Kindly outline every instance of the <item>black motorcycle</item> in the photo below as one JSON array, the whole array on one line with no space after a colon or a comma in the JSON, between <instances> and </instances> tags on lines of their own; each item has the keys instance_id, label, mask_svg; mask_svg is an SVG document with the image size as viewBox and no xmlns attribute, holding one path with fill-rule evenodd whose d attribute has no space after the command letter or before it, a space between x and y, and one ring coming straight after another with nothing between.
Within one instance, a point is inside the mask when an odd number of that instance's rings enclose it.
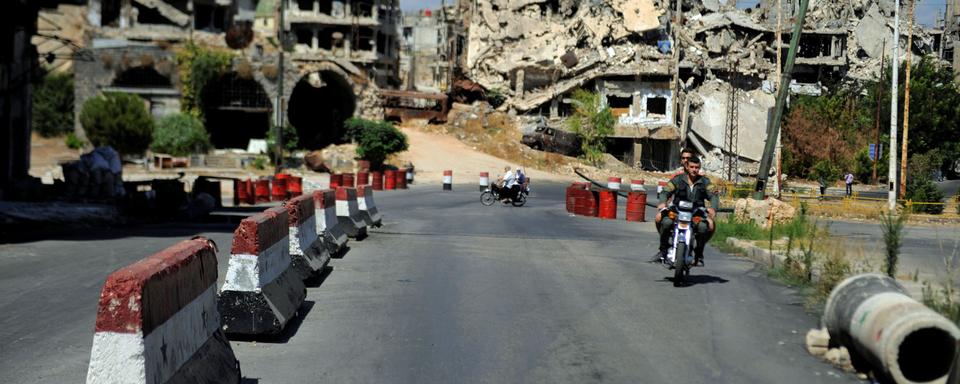
<instances>
[{"instance_id":1,"label":"black motorcycle","mask_svg":"<svg viewBox=\"0 0 960 384\"><path fill-rule=\"evenodd\" d=\"M487 206L491 206L497 201L501 200L500 194L501 188L494 189L489 187L482 192L480 199L482 205ZM530 191L529 186L521 187L520 192L515 196L507 201L504 201L504 204L511 204L515 207L520 207L525 204Z\"/></svg>"}]
</instances>

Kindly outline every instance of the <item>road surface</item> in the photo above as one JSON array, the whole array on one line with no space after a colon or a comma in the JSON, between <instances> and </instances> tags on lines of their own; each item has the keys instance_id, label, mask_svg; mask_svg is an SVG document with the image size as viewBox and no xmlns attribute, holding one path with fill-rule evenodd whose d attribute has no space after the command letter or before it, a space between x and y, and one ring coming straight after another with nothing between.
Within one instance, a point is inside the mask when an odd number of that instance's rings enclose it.
<instances>
[{"instance_id":1,"label":"road surface","mask_svg":"<svg viewBox=\"0 0 960 384\"><path fill-rule=\"evenodd\" d=\"M457 185L454 192L441 192L439 186L415 186L408 191L378 193L377 201L386 223L363 242L353 242L345 258L332 260L329 273L318 287L310 287L302 312L282 337L268 341L231 341L247 383L355 382L359 383L488 382L799 383L853 382L857 381L805 353L804 333L819 322L802 308L803 299L792 290L768 279L755 264L708 249L706 267L693 270L691 287L673 288L666 269L646 262L656 241L651 225L570 216L565 212L562 185L537 185L527 207L480 206L475 185ZM197 233L212 237L220 246L221 280L226 267L232 230L231 225L164 225L44 235L45 240L19 239L17 243L0 245L0 356L0 383L76 383L84 380L92 338L98 294L107 273Z\"/></svg>"}]
</instances>

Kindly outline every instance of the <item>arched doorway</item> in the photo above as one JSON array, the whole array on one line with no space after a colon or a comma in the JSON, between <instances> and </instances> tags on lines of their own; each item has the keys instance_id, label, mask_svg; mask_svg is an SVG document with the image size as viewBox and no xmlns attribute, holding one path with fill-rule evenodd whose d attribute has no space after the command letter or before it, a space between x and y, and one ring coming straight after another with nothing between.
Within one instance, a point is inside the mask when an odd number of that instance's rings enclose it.
<instances>
[{"instance_id":1,"label":"arched doorway","mask_svg":"<svg viewBox=\"0 0 960 384\"><path fill-rule=\"evenodd\" d=\"M205 124L210 135L212 144L217 148L247 148L250 139L265 139L270 126L272 106L269 97L260 84L253 79L242 77L235 72L230 72L205 87L203 92L202 99L204 110Z\"/></svg>"},{"instance_id":2,"label":"arched doorway","mask_svg":"<svg viewBox=\"0 0 960 384\"><path fill-rule=\"evenodd\" d=\"M305 75L295 86L291 95L288 110L288 118L291 125L296 128L300 144L306 149L320 149L332 144L338 144L343 143L344 124L345 120L353 116L356 106L356 98L349 82L342 76L334 71L322 70Z\"/></svg>"},{"instance_id":3,"label":"arched doorway","mask_svg":"<svg viewBox=\"0 0 960 384\"><path fill-rule=\"evenodd\" d=\"M153 117L159 117L178 112L180 108L179 93L173 86L170 78L158 72L154 67L143 65L129 68L119 73L113 80L110 86L102 88L103 91L136 94L146 102L146 107Z\"/></svg>"}]
</instances>

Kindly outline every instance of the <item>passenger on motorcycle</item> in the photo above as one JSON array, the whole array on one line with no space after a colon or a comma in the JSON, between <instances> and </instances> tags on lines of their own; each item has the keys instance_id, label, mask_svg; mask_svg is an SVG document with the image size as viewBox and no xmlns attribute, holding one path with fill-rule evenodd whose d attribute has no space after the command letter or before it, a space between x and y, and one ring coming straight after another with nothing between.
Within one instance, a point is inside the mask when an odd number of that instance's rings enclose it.
<instances>
[{"instance_id":1,"label":"passenger on motorcycle","mask_svg":"<svg viewBox=\"0 0 960 384\"><path fill-rule=\"evenodd\" d=\"M661 260L665 257L670 246L670 237L673 233L673 227L674 221L667 215L668 205L680 200L687 200L693 202L695 207L705 207L708 215L706 221L695 225L694 231L695 235L695 243L694 252L696 260L695 264L703 265L703 250L709 238L709 234L715 229L714 224L715 210L712 205L713 196L708 187L709 183L705 177L700 175L700 159L693 155L687 161L685 174L679 175L670 180L665 187L666 197L658 206L658 211L655 220L659 222L660 242L659 251L655 260Z\"/></svg>"},{"instance_id":2,"label":"passenger on motorcycle","mask_svg":"<svg viewBox=\"0 0 960 384\"><path fill-rule=\"evenodd\" d=\"M510 166L506 166L504 169L504 174L498 178L498 182L494 184L495 190L499 192L500 200L508 201L516 196L516 193L520 191L517 181L517 175L511 171Z\"/></svg>"}]
</instances>

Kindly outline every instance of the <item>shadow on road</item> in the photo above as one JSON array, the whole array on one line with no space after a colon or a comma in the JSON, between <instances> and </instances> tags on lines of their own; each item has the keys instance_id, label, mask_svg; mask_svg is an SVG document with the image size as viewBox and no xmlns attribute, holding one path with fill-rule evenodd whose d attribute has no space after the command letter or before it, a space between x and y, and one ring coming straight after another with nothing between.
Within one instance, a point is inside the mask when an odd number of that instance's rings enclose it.
<instances>
[{"instance_id":1,"label":"shadow on road","mask_svg":"<svg viewBox=\"0 0 960 384\"><path fill-rule=\"evenodd\" d=\"M319 273L315 274L309 278L304 281L305 286L309 288L315 288L320 287L325 280L332 272L334 268L328 265L323 268Z\"/></svg>"},{"instance_id":2,"label":"shadow on road","mask_svg":"<svg viewBox=\"0 0 960 384\"><path fill-rule=\"evenodd\" d=\"M698 275L692 274L685 277L683 282L681 286L686 287L702 284L710 284L715 283L724 284L730 281L721 277L709 275ZM673 282L673 277L666 277L659 281L663 282Z\"/></svg>"},{"instance_id":3,"label":"shadow on road","mask_svg":"<svg viewBox=\"0 0 960 384\"><path fill-rule=\"evenodd\" d=\"M281 333L274 335L227 335L230 341L245 342L251 342L275 344L285 344L296 334L306 317L312 310L315 305L314 301L306 300L298 309L296 317L292 318Z\"/></svg>"},{"instance_id":4,"label":"shadow on road","mask_svg":"<svg viewBox=\"0 0 960 384\"><path fill-rule=\"evenodd\" d=\"M77 241L94 241L127 238L132 237L168 237L189 238L200 233L233 233L238 226L234 224L211 223L173 223L138 225L130 225L122 227L114 227L68 228L61 227L55 228L33 228L29 230L17 229L6 231L0 231L0 243L11 243L11 244L50 240Z\"/></svg>"}]
</instances>

